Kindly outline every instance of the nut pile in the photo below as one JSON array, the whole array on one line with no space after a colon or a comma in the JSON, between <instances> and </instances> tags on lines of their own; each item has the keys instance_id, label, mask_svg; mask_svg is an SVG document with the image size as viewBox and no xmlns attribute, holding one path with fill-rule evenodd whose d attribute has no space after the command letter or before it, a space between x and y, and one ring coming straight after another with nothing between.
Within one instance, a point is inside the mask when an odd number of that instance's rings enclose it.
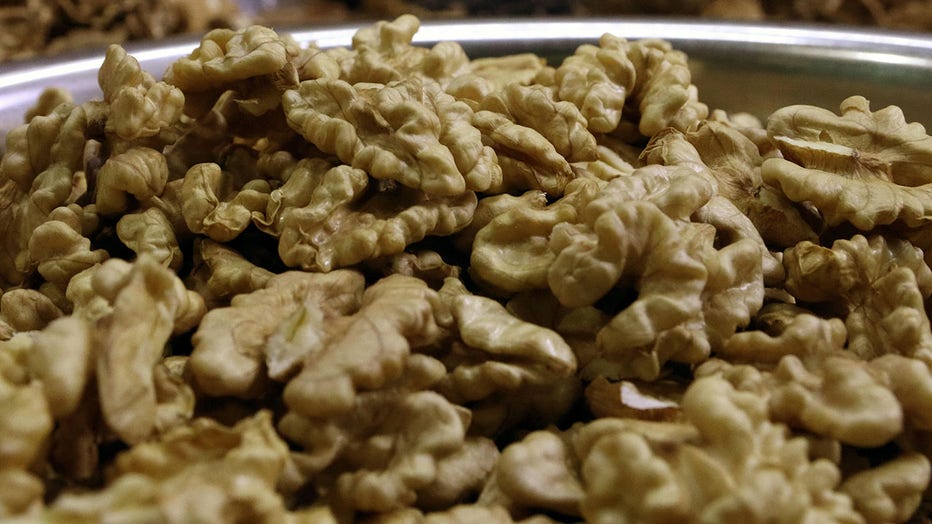
<instances>
[{"instance_id":1,"label":"nut pile","mask_svg":"<svg viewBox=\"0 0 932 524\"><path fill-rule=\"evenodd\" d=\"M629 41L608 34L553 66L530 54L470 60L456 43L412 47L419 20L405 16L360 29L351 49L303 47L265 27L212 30L158 82L118 45L110 46L100 70L101 100L77 104L62 90L48 90L29 113L28 123L8 134L0 175L0 515L16 522L580 522L903 522L924 514L932 450L932 332L925 306L932 292L932 137L895 107L873 110L862 96L844 99L838 112L807 106L783 107L762 123L751 116L711 110L701 102L682 53L657 40Z\"/></svg>"},{"instance_id":2,"label":"nut pile","mask_svg":"<svg viewBox=\"0 0 932 524\"><path fill-rule=\"evenodd\" d=\"M235 0L14 0L0 3L0 61L55 54L83 47L104 46L110 43L132 40L158 39L181 33L201 33L215 27L232 27L246 25L246 15L241 13Z\"/></svg>"},{"instance_id":3,"label":"nut pile","mask_svg":"<svg viewBox=\"0 0 932 524\"><path fill-rule=\"evenodd\" d=\"M730 19L831 23L838 24L872 26L902 30L932 31L932 1L928 0L709 0L579 0L579 10L595 14L637 14L695 16Z\"/></svg>"},{"instance_id":4,"label":"nut pile","mask_svg":"<svg viewBox=\"0 0 932 524\"><path fill-rule=\"evenodd\" d=\"M531 4L518 0L461 0L457 2L447 2L440 0L360 0L344 15L357 17L372 16L387 18L410 11L424 17L508 16L551 15L600 16L634 15L639 16L705 17L717 19L780 22L804 22L878 27L900 30L932 31L932 0L539 0ZM319 6L302 9L304 18L322 12ZM287 20L286 16L302 15L296 10L282 10L279 20ZM312 5L323 0L306 0Z\"/></svg>"}]
</instances>

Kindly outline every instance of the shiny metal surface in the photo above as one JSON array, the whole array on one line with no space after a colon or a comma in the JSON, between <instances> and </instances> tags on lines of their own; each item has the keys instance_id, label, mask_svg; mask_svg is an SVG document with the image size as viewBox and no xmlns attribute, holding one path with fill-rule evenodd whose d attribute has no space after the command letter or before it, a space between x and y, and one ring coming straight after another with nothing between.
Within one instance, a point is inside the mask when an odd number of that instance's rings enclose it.
<instances>
[{"instance_id":1,"label":"shiny metal surface","mask_svg":"<svg viewBox=\"0 0 932 524\"><path fill-rule=\"evenodd\" d=\"M910 121L918 121L932 129L932 36L831 27L729 23L658 19L532 19L423 23L414 43L427 46L443 40L459 41L470 56L474 57L533 51L556 63L582 43L594 43L601 34L608 32L628 39L661 38L687 53L701 100L716 108L732 111L747 111L763 118L775 109L793 103L809 103L834 109L847 96L858 94L868 97L875 109L892 104L900 105ZM99 97L96 74L104 52L97 51L49 60L0 65L0 135L22 122L22 115L46 86L67 87L79 101ZM194 49L198 41L194 38L182 38L145 45L127 45L128 50L147 71L159 77L172 61ZM337 26L321 28L275 28L292 34L300 43L316 42L321 47L348 46L357 26Z\"/></svg>"}]
</instances>

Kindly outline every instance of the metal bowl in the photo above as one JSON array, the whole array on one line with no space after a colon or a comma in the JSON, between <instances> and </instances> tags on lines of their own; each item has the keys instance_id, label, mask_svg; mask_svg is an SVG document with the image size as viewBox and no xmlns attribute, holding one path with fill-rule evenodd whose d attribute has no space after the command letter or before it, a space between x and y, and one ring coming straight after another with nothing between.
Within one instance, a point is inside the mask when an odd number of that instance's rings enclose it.
<instances>
[{"instance_id":1,"label":"metal bowl","mask_svg":"<svg viewBox=\"0 0 932 524\"><path fill-rule=\"evenodd\" d=\"M647 38L665 39L689 55L694 82L699 87L699 97L712 108L749 112L763 118L779 107L799 102L835 109L845 97L857 94L867 97L875 109L893 104L901 107L908 119L932 128L932 37L922 34L817 26L729 23L688 20L619 18L615 19L542 19L424 22L415 37L415 44L428 46L443 40L460 42L471 58L532 51L556 63L582 43L595 43L600 35L608 32L631 40ZM46 86L67 87L79 101L100 97L96 74L104 54L101 49L39 61L5 64L0 69L0 136L23 122L22 116ZM152 43L127 45L127 50L138 59L142 67L158 78L174 60L190 52L198 43L198 38L189 37ZM316 42L320 47L349 46L357 26L345 26L276 28L293 35L299 43Z\"/></svg>"}]
</instances>

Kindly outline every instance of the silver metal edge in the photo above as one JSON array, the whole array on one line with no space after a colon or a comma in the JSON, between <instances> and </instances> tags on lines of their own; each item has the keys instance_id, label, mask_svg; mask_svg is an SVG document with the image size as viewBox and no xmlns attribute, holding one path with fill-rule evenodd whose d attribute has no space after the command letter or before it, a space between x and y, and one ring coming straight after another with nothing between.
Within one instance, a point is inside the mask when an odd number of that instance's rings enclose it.
<instances>
[{"instance_id":1,"label":"silver metal edge","mask_svg":"<svg viewBox=\"0 0 932 524\"><path fill-rule=\"evenodd\" d=\"M718 53L736 52L745 57L763 56L776 57L786 62L815 58L845 63L894 65L932 75L932 36L916 33L810 25L782 25L767 23L716 22L691 19L617 18L550 18L538 19L428 21L423 23L414 38L414 44L427 45L442 41L457 41L467 49L509 49L523 46L528 49L547 47L554 49L595 41L605 32L629 39L660 38L689 53L697 49L715 47ZM0 74L0 114L7 114L15 108L29 107L44 87L55 86L67 87L76 81L87 82L90 74L94 80L103 57L103 49L62 58L6 64ZM196 48L200 40L199 35L151 43L126 45L127 51L137 59L143 68L159 78L171 62ZM364 23L322 27L283 27L275 29L290 34L302 46L313 42L321 48L349 46L354 34ZM9 128L0 117L0 131Z\"/></svg>"}]
</instances>

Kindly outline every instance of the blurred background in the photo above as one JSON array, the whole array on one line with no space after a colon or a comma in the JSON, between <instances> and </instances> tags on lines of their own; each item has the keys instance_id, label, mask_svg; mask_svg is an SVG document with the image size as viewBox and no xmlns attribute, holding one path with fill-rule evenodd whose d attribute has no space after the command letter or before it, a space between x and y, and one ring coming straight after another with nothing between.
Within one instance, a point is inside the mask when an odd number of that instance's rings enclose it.
<instances>
[{"instance_id":1,"label":"blurred background","mask_svg":"<svg viewBox=\"0 0 932 524\"><path fill-rule=\"evenodd\" d=\"M201 33L213 27L238 27L252 23L281 27L314 24L350 23L393 18L403 13L412 13L424 19L480 17L599 16L659 16L756 21L780 21L867 26L910 31L932 32L932 0L541 0L533 2L522 0L304 0L16 0L0 0L0 61L17 60L117 42L159 39L180 34Z\"/></svg>"}]
</instances>

